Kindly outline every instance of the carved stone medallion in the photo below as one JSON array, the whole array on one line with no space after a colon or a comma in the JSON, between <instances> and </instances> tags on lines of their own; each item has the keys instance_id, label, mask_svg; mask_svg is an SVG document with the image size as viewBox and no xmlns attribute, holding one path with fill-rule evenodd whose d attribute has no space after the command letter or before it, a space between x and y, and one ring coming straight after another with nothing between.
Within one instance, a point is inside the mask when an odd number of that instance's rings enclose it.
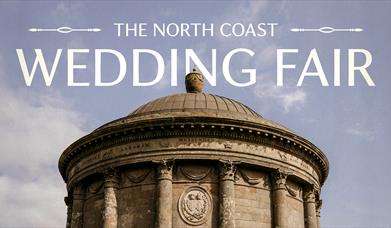
<instances>
[{"instance_id":1,"label":"carved stone medallion","mask_svg":"<svg viewBox=\"0 0 391 228\"><path fill-rule=\"evenodd\" d=\"M187 224L196 226L205 223L209 214L212 210L212 202L210 194L204 189L198 186L194 186L187 189L182 193L179 199L178 203L178 207L179 213L181 217Z\"/></svg>"}]
</instances>

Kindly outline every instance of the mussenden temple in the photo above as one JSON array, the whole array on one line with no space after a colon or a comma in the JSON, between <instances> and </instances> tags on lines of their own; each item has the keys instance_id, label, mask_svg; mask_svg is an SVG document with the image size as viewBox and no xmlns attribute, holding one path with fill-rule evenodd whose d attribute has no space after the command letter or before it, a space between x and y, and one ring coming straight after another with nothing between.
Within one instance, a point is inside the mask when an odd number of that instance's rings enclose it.
<instances>
[{"instance_id":1,"label":"mussenden temple","mask_svg":"<svg viewBox=\"0 0 391 228\"><path fill-rule=\"evenodd\" d=\"M66 228L99 228L135 227L182 228L188 227L253 228L269 227L288 228L319 228L320 211L322 203L320 195L322 186L328 174L328 161L323 152L310 142L287 128L264 118L247 106L235 100L202 92L204 76L194 70L186 75L186 92L159 98L143 105L124 117L105 124L72 144L63 152L59 160L59 169L67 187L68 194L65 198L67 209Z\"/></svg>"}]
</instances>

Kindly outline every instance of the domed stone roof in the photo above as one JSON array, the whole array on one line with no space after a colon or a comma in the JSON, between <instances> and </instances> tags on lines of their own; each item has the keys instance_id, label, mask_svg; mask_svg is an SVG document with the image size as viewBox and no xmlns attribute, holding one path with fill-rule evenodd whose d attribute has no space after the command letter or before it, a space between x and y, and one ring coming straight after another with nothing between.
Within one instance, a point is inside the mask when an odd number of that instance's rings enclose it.
<instances>
[{"instance_id":1,"label":"domed stone roof","mask_svg":"<svg viewBox=\"0 0 391 228\"><path fill-rule=\"evenodd\" d=\"M251 122L279 129L293 133L292 131L281 125L266 119L247 106L235 100L216 95L204 93L191 93L180 93L158 98L147 103L141 106L132 112L127 116L104 125L98 129L124 124L126 123L164 118L195 117L193 118L204 117L218 118L223 120L226 119Z\"/></svg>"},{"instance_id":2,"label":"domed stone roof","mask_svg":"<svg viewBox=\"0 0 391 228\"><path fill-rule=\"evenodd\" d=\"M159 98L143 105L131 113L130 116L134 116L142 114L147 114L157 112L166 112L189 111L200 111L216 113L221 112L228 112L232 114L247 115L258 117L262 117L251 109L243 104L232 99L231 99L216 95L201 93L182 93L180 94L176 94Z\"/></svg>"},{"instance_id":3,"label":"domed stone roof","mask_svg":"<svg viewBox=\"0 0 391 228\"><path fill-rule=\"evenodd\" d=\"M316 207L320 208L320 189L328 175L329 163L322 151L309 141L279 124L266 119L250 108L240 102L221 96L203 93L203 76L194 70L185 76L187 93L180 93L158 98L142 105L129 114L106 124L74 142L62 153L58 164L60 172L67 185L68 195L65 199L68 206L67 226L78 227L82 224L87 227L100 227L108 224L114 227L179 227L199 225L206 227L225 226L236 227L283 226L289 222L289 226L304 227L306 223L316 227ZM250 210L253 217L243 220L230 216L236 214L248 214ZM238 201L234 194L250 204L235 206ZM192 209L184 209L190 202ZM254 201L257 205L263 204L262 208L255 207ZM283 206L280 202L287 202Z\"/></svg>"}]
</instances>

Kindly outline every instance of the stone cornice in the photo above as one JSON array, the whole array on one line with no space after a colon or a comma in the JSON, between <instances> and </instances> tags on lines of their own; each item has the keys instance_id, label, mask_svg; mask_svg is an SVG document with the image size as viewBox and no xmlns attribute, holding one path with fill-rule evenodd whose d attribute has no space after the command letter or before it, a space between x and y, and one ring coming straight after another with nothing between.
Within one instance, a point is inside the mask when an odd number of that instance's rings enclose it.
<instances>
[{"instance_id":1,"label":"stone cornice","mask_svg":"<svg viewBox=\"0 0 391 228\"><path fill-rule=\"evenodd\" d=\"M307 140L293 133L280 128L241 120L225 119L209 117L177 117L175 118L160 118L120 124L100 128L76 141L65 150L61 156L59 162L59 169L65 181L67 181L67 173L70 166L82 158L102 149L135 141L160 138L175 137L208 137L232 139L251 142L268 146L289 152L309 161L319 171L320 181L322 185L328 174L329 165L326 157L318 148Z\"/></svg>"}]
</instances>

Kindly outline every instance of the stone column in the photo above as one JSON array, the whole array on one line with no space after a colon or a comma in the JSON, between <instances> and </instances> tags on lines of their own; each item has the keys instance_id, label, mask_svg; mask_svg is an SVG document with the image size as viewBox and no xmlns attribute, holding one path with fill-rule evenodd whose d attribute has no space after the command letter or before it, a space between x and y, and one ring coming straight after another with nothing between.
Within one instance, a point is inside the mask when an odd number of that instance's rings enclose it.
<instances>
[{"instance_id":1,"label":"stone column","mask_svg":"<svg viewBox=\"0 0 391 228\"><path fill-rule=\"evenodd\" d=\"M172 228L172 173L173 161L168 161L164 160L158 162L157 172L158 178L158 190L157 211L157 215L156 228Z\"/></svg>"},{"instance_id":2,"label":"stone column","mask_svg":"<svg viewBox=\"0 0 391 228\"><path fill-rule=\"evenodd\" d=\"M74 228L82 228L83 226L83 211L85 196L85 192L84 185L83 187L80 183L73 188L72 213L71 218L71 227Z\"/></svg>"},{"instance_id":3,"label":"stone column","mask_svg":"<svg viewBox=\"0 0 391 228\"><path fill-rule=\"evenodd\" d=\"M279 169L278 169L271 174L273 192L272 193L273 216L274 220L274 227L277 228L288 228L288 218L286 202L287 189L286 188L286 178L287 178L289 174L287 171L283 171Z\"/></svg>"},{"instance_id":4,"label":"stone column","mask_svg":"<svg viewBox=\"0 0 391 228\"><path fill-rule=\"evenodd\" d=\"M317 200L316 203L316 210L317 224L317 228L318 228L322 227L320 225L320 213L322 205L322 200Z\"/></svg>"},{"instance_id":5,"label":"stone column","mask_svg":"<svg viewBox=\"0 0 391 228\"><path fill-rule=\"evenodd\" d=\"M68 196L67 196L63 198L65 199L64 200L67 207L67 213L66 228L70 228L71 226L72 209L72 197Z\"/></svg>"},{"instance_id":6,"label":"stone column","mask_svg":"<svg viewBox=\"0 0 391 228\"><path fill-rule=\"evenodd\" d=\"M117 204L116 192L117 192L119 185L119 179L118 174L115 170L110 168L104 171L104 201L103 224L103 228L117 228L118 219Z\"/></svg>"},{"instance_id":7,"label":"stone column","mask_svg":"<svg viewBox=\"0 0 391 228\"><path fill-rule=\"evenodd\" d=\"M221 161L220 166L220 184L219 182L220 189L219 210L220 228L234 228L235 226L235 186L234 187L235 180L236 166L230 161L226 162Z\"/></svg>"},{"instance_id":8,"label":"stone column","mask_svg":"<svg viewBox=\"0 0 391 228\"><path fill-rule=\"evenodd\" d=\"M304 192L304 211L306 228L317 228L316 206L315 203L315 190L313 185L309 185L305 187Z\"/></svg>"}]
</instances>

